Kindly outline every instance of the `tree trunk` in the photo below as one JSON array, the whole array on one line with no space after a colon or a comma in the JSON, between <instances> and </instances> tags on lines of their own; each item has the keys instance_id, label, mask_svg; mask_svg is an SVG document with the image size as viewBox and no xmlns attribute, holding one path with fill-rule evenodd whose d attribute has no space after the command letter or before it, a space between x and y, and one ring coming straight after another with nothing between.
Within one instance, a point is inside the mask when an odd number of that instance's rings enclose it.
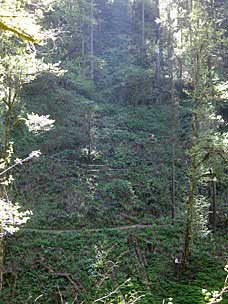
<instances>
[{"instance_id":1,"label":"tree trunk","mask_svg":"<svg viewBox=\"0 0 228 304\"><path fill-rule=\"evenodd\" d=\"M142 48L144 48L145 44L145 0L142 0Z\"/></svg>"},{"instance_id":2,"label":"tree trunk","mask_svg":"<svg viewBox=\"0 0 228 304\"><path fill-rule=\"evenodd\" d=\"M181 265L180 269L182 270L182 271L186 269L188 260L190 253L190 246L192 235L192 228L193 212L194 200L195 184L194 177L193 174L190 178L189 191L188 207L187 216L187 221L185 235L184 245L182 254Z\"/></svg>"},{"instance_id":3,"label":"tree trunk","mask_svg":"<svg viewBox=\"0 0 228 304\"><path fill-rule=\"evenodd\" d=\"M178 58L178 77L181 82L182 82L183 72L183 61L182 54L180 54ZM182 24L180 21L179 28L180 26L179 32L180 30L180 36L179 41L180 45L179 46L180 50L183 50L184 44L183 31ZM177 9L178 15L182 14L181 13L179 6Z\"/></svg>"},{"instance_id":4,"label":"tree trunk","mask_svg":"<svg viewBox=\"0 0 228 304\"><path fill-rule=\"evenodd\" d=\"M173 141L172 148L172 221L173 225L175 223L176 211L176 189L175 174L176 176L175 170L176 172L175 163L175 157L176 159L175 150L175 144Z\"/></svg>"},{"instance_id":5,"label":"tree trunk","mask_svg":"<svg viewBox=\"0 0 228 304\"><path fill-rule=\"evenodd\" d=\"M11 107L9 104L8 109L6 113L5 128L5 134L4 151L3 153L4 155L5 160L8 156L8 152L7 152L9 148L10 139L11 127L11 116L12 112Z\"/></svg>"},{"instance_id":6,"label":"tree trunk","mask_svg":"<svg viewBox=\"0 0 228 304\"><path fill-rule=\"evenodd\" d=\"M211 204L211 208L210 208L211 210L210 223L212 227L213 232L217 231L216 230L216 182L214 178L210 181L210 188Z\"/></svg>"},{"instance_id":7,"label":"tree trunk","mask_svg":"<svg viewBox=\"0 0 228 304\"><path fill-rule=\"evenodd\" d=\"M197 164L195 148L197 146L198 130L197 126L198 122L198 118L196 113L193 113L197 109L198 101L194 99L194 106L191 126L192 138L190 157L191 164L190 165L190 170L189 175L190 173L189 182L188 207L187 212L187 218L185 236L181 262L181 266L180 268L182 271L186 269L189 256L190 256L190 245L192 237L193 212L194 204L194 196L196 191L197 185Z\"/></svg>"},{"instance_id":8,"label":"tree trunk","mask_svg":"<svg viewBox=\"0 0 228 304\"><path fill-rule=\"evenodd\" d=\"M3 284L3 266L4 250L3 235L3 229L1 221L0 224L0 291L2 290Z\"/></svg>"},{"instance_id":9,"label":"tree trunk","mask_svg":"<svg viewBox=\"0 0 228 304\"><path fill-rule=\"evenodd\" d=\"M91 20L90 23L90 70L91 78L93 81L94 77L94 19L94 6L93 8L94 3L93 0L91 0L90 15Z\"/></svg>"},{"instance_id":10,"label":"tree trunk","mask_svg":"<svg viewBox=\"0 0 228 304\"><path fill-rule=\"evenodd\" d=\"M171 193L172 207L171 205L172 223L174 224L176 213L176 181L175 183L176 177L175 167L176 151L176 130L177 126L176 119L177 121L176 112L176 106L175 89L174 68L174 63L173 65L174 57L174 41L172 21L171 19L170 10L168 12L168 22L169 28L168 43L169 47L168 49L169 67L170 87L170 91L171 113L171 135L172 145L171 143L172 149L172 174Z\"/></svg>"},{"instance_id":11,"label":"tree trunk","mask_svg":"<svg viewBox=\"0 0 228 304\"><path fill-rule=\"evenodd\" d=\"M187 218L185 234L184 239L184 243L180 268L181 271L183 271L187 268L187 264L190 254L190 247L192 236L193 210L194 206L194 197L197 185L196 177L197 175L197 168L196 153L194 150L197 145L198 131L197 125L198 127L198 118L196 112L198 108L199 102L197 93L199 77L199 69L200 69L198 52L196 55L194 52L192 42L192 31L190 27L189 35L191 51L192 71L192 83L193 93L192 91L193 97L193 106L191 124L191 138L190 161L190 166L189 188L188 201ZM189 13L193 12L194 5L194 1L190 0L189 7Z\"/></svg>"},{"instance_id":12,"label":"tree trunk","mask_svg":"<svg viewBox=\"0 0 228 304\"><path fill-rule=\"evenodd\" d=\"M14 104L16 100L18 95L18 90L19 92L20 88L13 90L11 87L11 81L9 81L9 88L7 100L6 104L7 108L5 122L5 128L4 141L4 145L3 158L6 159L8 158L8 152L10 145L10 140L12 128L11 122L12 118L12 114L14 106Z\"/></svg>"},{"instance_id":13,"label":"tree trunk","mask_svg":"<svg viewBox=\"0 0 228 304\"><path fill-rule=\"evenodd\" d=\"M161 73L162 52L162 44L161 31L161 27L160 22L157 22L156 37L156 47L155 51L156 61L156 85L158 89L160 87ZM156 15L158 20L160 20L160 4L159 0L156 0L156 7L157 11Z\"/></svg>"}]
</instances>

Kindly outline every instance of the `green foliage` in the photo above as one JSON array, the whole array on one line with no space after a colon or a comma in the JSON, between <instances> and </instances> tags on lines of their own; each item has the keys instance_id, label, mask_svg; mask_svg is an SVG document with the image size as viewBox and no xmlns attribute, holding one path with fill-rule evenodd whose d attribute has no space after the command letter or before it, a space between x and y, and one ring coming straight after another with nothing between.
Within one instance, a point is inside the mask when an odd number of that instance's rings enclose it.
<instances>
[{"instance_id":1,"label":"green foliage","mask_svg":"<svg viewBox=\"0 0 228 304\"><path fill-rule=\"evenodd\" d=\"M13 298L11 297L13 274L8 272L1 298L2 303L22 303L29 299L33 301L42 294L41 303L51 303L60 297L59 289L65 301L72 302L77 293L76 286L80 283L79 299L92 303L96 299L109 294L117 286L121 285L130 277L131 281L123 285L117 294L112 295L114 302L121 296L129 297L130 293L135 292L144 296L139 303L147 304L152 303L162 303L163 298L174 297L174 303L193 304L204 303L201 291L205 286L210 290L221 287L224 276L223 266L226 252L225 247L220 253L220 259L213 260L213 256L218 248L214 248L218 239L207 241L200 245L201 253L193 252L193 265L189 272L178 278L174 276L174 267L171 256L179 249L179 242L180 232L174 227L161 227L154 225L153 229L135 230L131 231L139 240L139 246L141 254L145 255L148 262L147 270L152 290L147 289L141 277L142 273L137 256L135 252L133 243L127 241L130 231L83 231L60 233L51 233L47 234L40 232L23 232L8 240L6 265L7 269L16 265L18 275L17 290ZM155 252L148 251L145 240L153 243L155 247ZM73 282L63 275L67 273ZM107 277L100 286L103 276ZM115 277L111 274L113 269Z\"/></svg>"},{"instance_id":2,"label":"green foliage","mask_svg":"<svg viewBox=\"0 0 228 304\"><path fill-rule=\"evenodd\" d=\"M227 150L226 119L226 68L219 56L225 57L227 46L219 30L219 42L213 31L209 18L208 2L200 2L204 7L200 10L197 1L193 14L189 14L188 1L168 1L160 1L160 13L156 1L124 1L94 0L91 14L91 0L56 0L48 10L42 0L34 2L14 1L20 12L32 13L34 7L40 25L50 29L49 33L39 30L48 44L39 46L37 50L29 42L25 50L21 41L5 32L1 32L1 98L4 105L0 108L1 120L1 138L4 138L10 87L16 94L14 107L9 116L10 133L6 137L13 139L17 155L26 155L30 149L41 149L43 156L32 164L18 169L10 194L13 200L20 202L24 209L32 210L34 215L28 225L32 228L51 230L45 232L24 230L13 239L7 239L7 253L5 257L5 284L1 301L5 303L72 303L76 296L79 303L92 303L103 296L103 303L132 303L140 296L139 303L148 304L169 303L168 297L174 298L174 303L189 304L204 304L201 287L220 290L223 276L222 268L226 255L226 235L214 234L214 239L206 238L202 241L195 237L188 271L181 276L173 260L180 257L189 181L191 174L189 158L196 156L197 170L194 176L198 183L194 193L194 234L208 231L208 203L211 199L207 191L212 177L205 176L211 168L216 175L217 189L217 229L223 229L227 222L227 189L226 154ZM170 225L172 189L172 177L176 187L175 201L176 213L175 225ZM47 135L43 133L34 138L24 124L34 131L51 127L54 119L55 125ZM196 144L192 145L191 122L197 117L198 126ZM10 20L9 26L30 33L28 24L23 26L23 19L17 24ZM214 14L221 17L216 27L226 29L225 15L213 9ZM191 82L197 59L200 66L197 86ZM175 90L174 107L171 90L171 76ZM91 59L94 64L94 79L91 79ZM132 228L133 224L154 226ZM222 74L224 78L223 85L217 83ZM194 32L192 39L188 39L189 30ZM212 76L209 80L209 65L210 61ZM94 43L91 57L92 34ZM169 44L173 34L173 47ZM173 177L173 163L176 169ZM48 113L52 119L48 123ZM216 111L224 117L218 117ZM161 67L158 72L159 59ZM17 277L15 281L13 271Z\"/></svg>"},{"instance_id":3,"label":"green foliage","mask_svg":"<svg viewBox=\"0 0 228 304\"><path fill-rule=\"evenodd\" d=\"M104 189L104 194L107 198L109 200L115 204L113 205L122 205L122 207L126 209L128 204L133 205L134 205L136 197L133 189L131 183L127 180L118 179L114 179L110 182L112 183L107 183Z\"/></svg>"}]
</instances>

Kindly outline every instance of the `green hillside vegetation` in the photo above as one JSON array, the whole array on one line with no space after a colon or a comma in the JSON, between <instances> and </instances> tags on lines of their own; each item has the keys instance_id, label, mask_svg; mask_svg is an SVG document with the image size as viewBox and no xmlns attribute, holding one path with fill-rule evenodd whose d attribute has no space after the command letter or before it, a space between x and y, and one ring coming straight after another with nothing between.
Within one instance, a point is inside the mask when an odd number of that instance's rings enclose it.
<instances>
[{"instance_id":1,"label":"green hillside vegetation","mask_svg":"<svg viewBox=\"0 0 228 304\"><path fill-rule=\"evenodd\" d=\"M0 304L97 304L203 304L228 303L227 259L228 245L228 179L227 170L228 156L227 55L228 51L227 32L228 1L164 0L81 0L15 1L3 0L0 9L0 196Z\"/></svg>"}]
</instances>

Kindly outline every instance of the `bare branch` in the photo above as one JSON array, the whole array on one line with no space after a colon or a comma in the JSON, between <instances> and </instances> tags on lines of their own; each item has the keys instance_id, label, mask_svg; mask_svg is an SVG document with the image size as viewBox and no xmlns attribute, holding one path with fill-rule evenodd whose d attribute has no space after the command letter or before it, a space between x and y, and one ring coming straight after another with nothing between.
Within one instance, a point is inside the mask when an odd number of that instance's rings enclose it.
<instances>
[{"instance_id":1,"label":"bare branch","mask_svg":"<svg viewBox=\"0 0 228 304\"><path fill-rule=\"evenodd\" d=\"M102 301L108 298L117 293L120 289L122 287L132 279L128 279L125 281L115 289L107 295L104 296L100 298L95 300L93 303L98 303L96 302Z\"/></svg>"}]
</instances>

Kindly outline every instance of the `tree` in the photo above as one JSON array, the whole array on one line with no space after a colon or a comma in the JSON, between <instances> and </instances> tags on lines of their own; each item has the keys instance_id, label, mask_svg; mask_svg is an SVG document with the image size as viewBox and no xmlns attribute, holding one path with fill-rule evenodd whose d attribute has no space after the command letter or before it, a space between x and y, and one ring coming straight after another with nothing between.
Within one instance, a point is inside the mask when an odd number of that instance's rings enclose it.
<instances>
[{"instance_id":1,"label":"tree","mask_svg":"<svg viewBox=\"0 0 228 304\"><path fill-rule=\"evenodd\" d=\"M1 65L0 63L1 76L0 80L1 94L0 99L3 105L1 108L1 152L0 166L2 170L0 174L1 187L0 198L0 212L1 216L0 221L0 289L2 288L3 280L3 257L4 253L3 238L6 233L14 233L20 225L25 223L28 219L29 211L22 212L19 205L11 202L7 194L7 187L13 180L13 176L8 174L14 167L27 161L34 157L38 157L40 153L31 153L25 160L16 159L14 164L10 165L12 161L13 150L13 146L11 142L11 132L20 120L27 122L28 126L32 126L36 125L36 131L38 123L38 130L48 126L51 127L54 121L48 120L47 116L45 122L41 123L42 118L37 120L37 116L32 115L26 119L22 119L18 110L18 105L20 101L20 95L23 85L33 80L37 75L45 70L50 70L50 66L37 59L35 50L31 49L29 53L22 47L20 43L14 43L6 36L2 35L3 45L3 49L1 53ZM36 42L36 39L25 31L20 29L20 25L24 20L24 16L26 16L27 25L34 25L33 30L37 30L37 37L40 32L40 28L34 21L20 2L15 2L13 8L10 2L6 1L1 11L0 19L3 18L13 24L9 24L0 20L0 29L11 32L19 36L20 39L30 43ZM4 43L8 45L12 44L11 55L4 49ZM21 15L16 12L16 8L20 10Z\"/></svg>"},{"instance_id":2,"label":"tree","mask_svg":"<svg viewBox=\"0 0 228 304\"><path fill-rule=\"evenodd\" d=\"M91 79L94 79L94 4L93 0L91 0L90 7L91 5L90 12L90 17L91 21L90 28L90 67Z\"/></svg>"},{"instance_id":3,"label":"tree","mask_svg":"<svg viewBox=\"0 0 228 304\"><path fill-rule=\"evenodd\" d=\"M155 73L156 81L156 85L159 89L160 88L161 72L162 58L163 54L162 45L162 32L161 23L160 4L160 0L156 0L156 17L157 15L156 22L157 26L156 27L156 42L155 40L156 47L155 51L156 61L156 69Z\"/></svg>"},{"instance_id":4,"label":"tree","mask_svg":"<svg viewBox=\"0 0 228 304\"><path fill-rule=\"evenodd\" d=\"M175 26L174 22L176 21L171 19L171 10L175 8L172 7L172 3L171 2L169 6L167 9L167 17L168 39L168 55L169 67L170 87L170 91L171 113L171 121L172 139L171 137L172 144L171 142L172 148L172 171L171 194L172 206L171 210L172 220L174 224L176 214L176 159L176 152L177 136L176 132L177 126L177 99L175 89L175 71L174 66L175 62L174 45L175 41L174 40L174 29L173 27Z\"/></svg>"},{"instance_id":5,"label":"tree","mask_svg":"<svg viewBox=\"0 0 228 304\"><path fill-rule=\"evenodd\" d=\"M186 227L181 266L182 270L186 268L187 263L190 253L190 246L193 234L194 214L197 200L200 200L199 189L202 178L208 165L207 160L218 156L211 152L215 149L216 125L211 125L211 116L214 111L214 105L213 100L215 97L212 76L216 71L216 61L212 62L212 56L215 50L215 36L218 34L214 23L214 19L211 16L210 12L213 8L213 1L206 2L192 1L187 5L186 3L188 17L186 24L189 30L185 30L188 47L186 50L187 57L186 58L187 62L189 79L191 83L191 89L189 92L189 101L192 107L190 132L191 136L189 154L189 180L188 201ZM210 144L208 147L208 140L210 137Z\"/></svg>"},{"instance_id":6,"label":"tree","mask_svg":"<svg viewBox=\"0 0 228 304\"><path fill-rule=\"evenodd\" d=\"M142 0L142 48L144 48L145 44L145 4L144 0Z\"/></svg>"}]
</instances>

